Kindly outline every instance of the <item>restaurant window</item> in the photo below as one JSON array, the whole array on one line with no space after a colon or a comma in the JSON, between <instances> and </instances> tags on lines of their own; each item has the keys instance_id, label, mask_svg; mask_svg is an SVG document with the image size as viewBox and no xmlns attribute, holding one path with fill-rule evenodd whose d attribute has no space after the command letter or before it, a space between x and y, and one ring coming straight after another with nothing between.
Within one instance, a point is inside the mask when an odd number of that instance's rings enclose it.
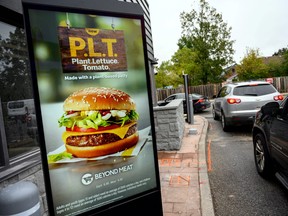
<instances>
[{"instance_id":1,"label":"restaurant window","mask_svg":"<svg viewBox=\"0 0 288 216\"><path fill-rule=\"evenodd\" d=\"M0 14L0 101L1 102L0 113L0 181L8 177L4 174L11 168L16 166L19 167L19 173L24 167L22 166L29 166L29 160L35 162L35 157L39 157L39 148L38 133L35 112L31 77L30 73L28 53L24 29L20 23L19 26L6 22L8 19L2 19ZM11 176L11 172L7 173ZM13 169L17 173L17 170Z\"/></svg>"}]
</instances>

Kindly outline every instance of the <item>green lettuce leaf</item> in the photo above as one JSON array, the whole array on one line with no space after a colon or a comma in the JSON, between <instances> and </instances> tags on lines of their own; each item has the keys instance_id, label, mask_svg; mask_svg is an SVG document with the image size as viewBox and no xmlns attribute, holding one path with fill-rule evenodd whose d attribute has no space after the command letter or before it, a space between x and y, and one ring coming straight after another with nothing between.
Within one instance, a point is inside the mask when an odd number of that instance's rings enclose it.
<instances>
[{"instance_id":1,"label":"green lettuce leaf","mask_svg":"<svg viewBox=\"0 0 288 216\"><path fill-rule=\"evenodd\" d=\"M133 110L132 110L124 117L112 117L107 120L104 120L99 112L94 112L91 114L87 116L79 116L67 118L65 112L58 120L59 127L62 127L73 128L74 126L75 125L82 128L87 128L85 129L91 128L98 129L99 126L108 126L112 124L118 124L122 126L127 122L132 121L138 120L139 116L137 112Z\"/></svg>"},{"instance_id":2,"label":"green lettuce leaf","mask_svg":"<svg viewBox=\"0 0 288 216\"><path fill-rule=\"evenodd\" d=\"M72 154L71 154L67 152L63 152L61 153L50 155L48 157L48 163L53 163L60 160L65 159L70 159L72 158Z\"/></svg>"}]
</instances>

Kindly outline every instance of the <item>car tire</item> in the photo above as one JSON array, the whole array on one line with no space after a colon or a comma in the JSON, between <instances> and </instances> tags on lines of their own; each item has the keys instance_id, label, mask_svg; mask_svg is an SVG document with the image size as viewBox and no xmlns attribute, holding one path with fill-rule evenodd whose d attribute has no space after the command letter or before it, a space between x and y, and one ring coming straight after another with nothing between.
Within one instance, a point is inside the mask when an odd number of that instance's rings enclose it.
<instances>
[{"instance_id":1,"label":"car tire","mask_svg":"<svg viewBox=\"0 0 288 216\"><path fill-rule=\"evenodd\" d=\"M220 119L218 114L216 112L214 107L213 105L212 111L213 119L215 120L219 120Z\"/></svg>"},{"instance_id":2,"label":"car tire","mask_svg":"<svg viewBox=\"0 0 288 216\"><path fill-rule=\"evenodd\" d=\"M225 132L229 131L230 128L227 124L226 118L222 110L221 114L221 118L219 119L221 119L221 123L223 131Z\"/></svg>"},{"instance_id":3,"label":"car tire","mask_svg":"<svg viewBox=\"0 0 288 216\"><path fill-rule=\"evenodd\" d=\"M255 136L253 139L254 155L254 159L257 171L261 177L266 178L270 178L273 174L273 169L269 153L267 148L267 144L263 134L259 133L255 135Z\"/></svg>"}]
</instances>

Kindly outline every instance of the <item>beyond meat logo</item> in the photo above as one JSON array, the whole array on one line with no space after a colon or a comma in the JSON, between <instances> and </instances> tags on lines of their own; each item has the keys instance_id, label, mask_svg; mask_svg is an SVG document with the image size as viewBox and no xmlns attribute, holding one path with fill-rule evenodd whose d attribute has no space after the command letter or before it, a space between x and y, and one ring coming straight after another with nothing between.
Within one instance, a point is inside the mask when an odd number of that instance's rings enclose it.
<instances>
[{"instance_id":1,"label":"beyond meat logo","mask_svg":"<svg viewBox=\"0 0 288 216\"><path fill-rule=\"evenodd\" d=\"M125 45L124 36L124 32L119 30L106 30L90 28L73 28L59 27L58 29L60 46L62 59L62 66L64 72L84 72L111 71L127 71L127 65Z\"/></svg>"},{"instance_id":2,"label":"beyond meat logo","mask_svg":"<svg viewBox=\"0 0 288 216\"><path fill-rule=\"evenodd\" d=\"M92 183L93 179L93 178L92 174L88 173L87 173L82 176L81 181L83 185L88 185Z\"/></svg>"}]
</instances>

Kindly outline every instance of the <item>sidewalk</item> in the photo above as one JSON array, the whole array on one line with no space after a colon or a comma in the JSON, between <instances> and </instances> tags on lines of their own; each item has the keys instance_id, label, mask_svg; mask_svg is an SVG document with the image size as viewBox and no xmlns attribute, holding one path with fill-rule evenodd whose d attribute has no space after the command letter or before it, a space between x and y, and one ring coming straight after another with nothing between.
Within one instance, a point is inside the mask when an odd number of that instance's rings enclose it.
<instances>
[{"instance_id":1,"label":"sidewalk","mask_svg":"<svg viewBox=\"0 0 288 216\"><path fill-rule=\"evenodd\" d=\"M178 151L158 151L158 158L160 174L162 199L164 216L214 216L214 212L207 171L206 154L206 139L208 127L208 121L203 117L195 115L193 124L185 123L185 130L181 149Z\"/></svg>"}]
</instances>

